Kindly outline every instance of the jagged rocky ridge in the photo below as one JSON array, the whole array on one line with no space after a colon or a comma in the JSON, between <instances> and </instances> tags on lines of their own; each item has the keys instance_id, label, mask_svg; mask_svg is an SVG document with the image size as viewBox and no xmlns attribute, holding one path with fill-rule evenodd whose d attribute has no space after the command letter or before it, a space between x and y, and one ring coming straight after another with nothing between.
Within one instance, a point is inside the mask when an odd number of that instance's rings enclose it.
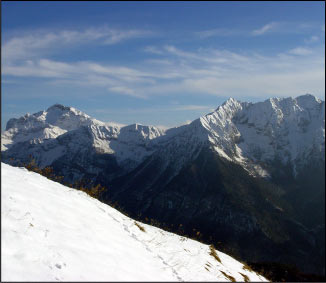
<instances>
[{"instance_id":1,"label":"jagged rocky ridge","mask_svg":"<svg viewBox=\"0 0 326 283\"><path fill-rule=\"evenodd\" d=\"M324 243L321 239L325 232L324 174L325 160L325 103L310 94L294 98L272 98L263 102L253 103L240 102L231 98L212 112L186 125L164 131L155 127L136 124L122 127L98 121L71 107L55 105L45 111L10 120L2 137L2 152L3 160L12 164L29 161L32 156L41 167L52 166L56 172L70 182L83 178L104 184L110 188L102 197L103 202L116 201L131 214L141 217L152 217L163 223L182 224L185 230L179 233L190 233L195 226L202 232L203 241L221 242L225 250L246 261L262 261L291 262L308 272L325 273L323 266L325 252ZM311 263L317 257L317 263Z\"/></svg>"}]
</instances>

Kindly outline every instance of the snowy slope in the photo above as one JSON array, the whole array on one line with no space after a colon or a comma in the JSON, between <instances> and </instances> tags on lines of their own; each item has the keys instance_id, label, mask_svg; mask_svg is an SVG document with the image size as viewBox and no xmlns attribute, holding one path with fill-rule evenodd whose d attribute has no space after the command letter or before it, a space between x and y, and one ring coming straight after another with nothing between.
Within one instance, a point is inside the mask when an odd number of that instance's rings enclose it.
<instances>
[{"instance_id":1,"label":"snowy slope","mask_svg":"<svg viewBox=\"0 0 326 283\"><path fill-rule=\"evenodd\" d=\"M251 281L267 281L263 277L245 269L241 263L221 252L216 252L221 260L221 264L209 254L210 250L208 246L145 224L139 224L144 227L145 231L141 231L132 219L125 216L109 206L102 203L80 191L75 190L49 180L44 177L25 169L12 167L1 163L2 189L1 193L2 205L1 215L2 221L2 281L114 281L118 280L133 281L229 281L231 276L238 281L243 281L247 278Z\"/></svg>"}]
</instances>

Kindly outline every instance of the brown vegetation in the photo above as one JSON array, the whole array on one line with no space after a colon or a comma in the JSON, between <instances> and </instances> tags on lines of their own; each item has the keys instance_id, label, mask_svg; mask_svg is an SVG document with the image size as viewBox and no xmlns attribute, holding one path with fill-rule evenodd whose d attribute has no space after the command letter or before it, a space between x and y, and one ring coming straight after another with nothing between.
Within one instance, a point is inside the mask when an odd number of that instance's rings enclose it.
<instances>
[{"instance_id":1,"label":"brown vegetation","mask_svg":"<svg viewBox=\"0 0 326 283\"><path fill-rule=\"evenodd\" d=\"M241 268L244 270L248 270L246 271L252 272L253 271L251 267L245 263L243 263L243 267Z\"/></svg>"},{"instance_id":2,"label":"brown vegetation","mask_svg":"<svg viewBox=\"0 0 326 283\"><path fill-rule=\"evenodd\" d=\"M134 220L134 223L142 232L146 232L145 228L135 221Z\"/></svg>"},{"instance_id":3,"label":"brown vegetation","mask_svg":"<svg viewBox=\"0 0 326 283\"><path fill-rule=\"evenodd\" d=\"M224 276L232 282L236 282L235 278L233 276L229 275L222 271L220 271Z\"/></svg>"},{"instance_id":4,"label":"brown vegetation","mask_svg":"<svg viewBox=\"0 0 326 283\"><path fill-rule=\"evenodd\" d=\"M64 177L62 176L57 176L54 172L53 168L52 167L48 167L42 168L38 167L34 158L33 159L32 157L30 162L26 164L24 164L24 167L30 171L32 171L42 175L53 181L58 182L75 189L83 191L92 197L99 199L101 193L105 191L106 189L105 187L99 184L95 185L94 185L90 182L83 180L76 181L74 184L70 184L66 182L63 182Z\"/></svg>"},{"instance_id":5,"label":"brown vegetation","mask_svg":"<svg viewBox=\"0 0 326 283\"><path fill-rule=\"evenodd\" d=\"M244 279L244 282L250 282L250 281L247 275L244 274L239 272L240 276L241 274Z\"/></svg>"},{"instance_id":6,"label":"brown vegetation","mask_svg":"<svg viewBox=\"0 0 326 283\"><path fill-rule=\"evenodd\" d=\"M210 245L209 248L210 248L210 252L209 254L215 258L218 262L222 263L213 245Z\"/></svg>"}]
</instances>

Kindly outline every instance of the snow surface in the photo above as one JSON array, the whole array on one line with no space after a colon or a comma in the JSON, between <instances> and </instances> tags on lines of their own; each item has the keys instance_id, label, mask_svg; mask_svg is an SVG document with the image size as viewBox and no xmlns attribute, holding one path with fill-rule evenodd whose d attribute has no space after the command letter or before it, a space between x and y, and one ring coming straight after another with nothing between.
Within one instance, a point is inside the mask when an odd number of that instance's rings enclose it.
<instances>
[{"instance_id":1,"label":"snow surface","mask_svg":"<svg viewBox=\"0 0 326 283\"><path fill-rule=\"evenodd\" d=\"M268 281L264 278L243 268L243 264L223 253L216 251L222 262L218 263L209 253L209 247L196 241L179 236L145 224L139 223L146 231L141 231L134 220L127 217L111 207L98 201L83 192L63 186L35 173L22 168L17 168L1 163L2 188L1 192L2 206L1 212L2 224L2 268L2 281L155 281L229 281L222 272L233 277L238 281L244 281L243 275L247 276L250 281Z\"/></svg>"}]
</instances>

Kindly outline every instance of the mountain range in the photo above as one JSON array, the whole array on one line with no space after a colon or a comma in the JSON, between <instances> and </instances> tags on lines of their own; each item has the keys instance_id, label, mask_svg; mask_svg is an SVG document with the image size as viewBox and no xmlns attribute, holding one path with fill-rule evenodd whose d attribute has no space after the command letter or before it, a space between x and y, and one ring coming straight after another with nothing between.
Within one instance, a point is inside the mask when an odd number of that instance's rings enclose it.
<instances>
[{"instance_id":1,"label":"mountain range","mask_svg":"<svg viewBox=\"0 0 326 283\"><path fill-rule=\"evenodd\" d=\"M52 166L56 174L64 177L64 182L71 183L82 180L102 184L107 188L99 198L102 202L118 204L128 215L143 221L154 221L161 227L189 237L196 237L203 242L216 244L223 251L241 260L254 264L262 263L291 264L308 273L325 274L325 102L310 94L292 98L273 98L257 103L241 102L231 98L214 111L195 120L189 124L165 130L157 127L135 124L124 126L99 121L74 108L56 104L44 111L9 120L1 139L2 161L15 165L30 162L32 158L40 167Z\"/></svg>"}]
</instances>

